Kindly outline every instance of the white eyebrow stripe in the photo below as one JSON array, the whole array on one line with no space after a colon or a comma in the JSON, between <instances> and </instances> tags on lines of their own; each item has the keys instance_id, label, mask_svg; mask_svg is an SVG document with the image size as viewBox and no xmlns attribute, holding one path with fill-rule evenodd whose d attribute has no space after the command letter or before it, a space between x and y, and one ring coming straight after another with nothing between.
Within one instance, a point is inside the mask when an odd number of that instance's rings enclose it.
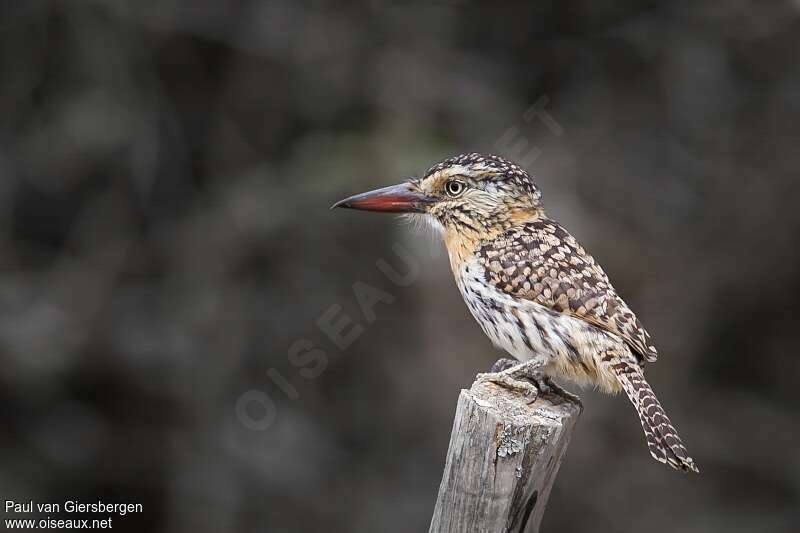
<instances>
[{"instance_id":1,"label":"white eyebrow stripe","mask_svg":"<svg viewBox=\"0 0 800 533\"><path fill-rule=\"evenodd\" d=\"M448 176L460 174L469 175L470 168L462 165L452 165L438 172Z\"/></svg>"}]
</instances>

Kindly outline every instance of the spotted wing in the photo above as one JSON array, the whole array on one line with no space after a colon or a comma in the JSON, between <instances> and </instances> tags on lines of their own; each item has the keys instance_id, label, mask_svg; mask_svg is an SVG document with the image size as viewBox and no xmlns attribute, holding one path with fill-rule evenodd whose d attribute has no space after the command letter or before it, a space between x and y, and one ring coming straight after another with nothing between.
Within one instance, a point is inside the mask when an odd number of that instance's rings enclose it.
<instances>
[{"instance_id":1,"label":"spotted wing","mask_svg":"<svg viewBox=\"0 0 800 533\"><path fill-rule=\"evenodd\" d=\"M501 290L514 296L532 300L552 310L581 318L604 330L617 334L636 352L649 361L656 361L657 352L651 341L650 336L634 314L617 294L604 271L570 234L558 224L550 220L542 219L512 230L478 250L479 259L484 267L487 280Z\"/></svg>"}]
</instances>

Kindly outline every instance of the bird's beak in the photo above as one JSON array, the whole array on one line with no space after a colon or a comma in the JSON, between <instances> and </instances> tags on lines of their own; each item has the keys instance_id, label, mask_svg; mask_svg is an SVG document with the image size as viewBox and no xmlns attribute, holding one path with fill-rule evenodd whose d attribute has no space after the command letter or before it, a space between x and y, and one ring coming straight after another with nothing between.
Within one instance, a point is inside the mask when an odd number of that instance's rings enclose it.
<instances>
[{"instance_id":1,"label":"bird's beak","mask_svg":"<svg viewBox=\"0 0 800 533\"><path fill-rule=\"evenodd\" d=\"M344 199L332 205L331 210L338 207L370 211L396 213L425 212L425 207L433 201L429 197L413 189L411 184L406 182L355 195Z\"/></svg>"}]
</instances>

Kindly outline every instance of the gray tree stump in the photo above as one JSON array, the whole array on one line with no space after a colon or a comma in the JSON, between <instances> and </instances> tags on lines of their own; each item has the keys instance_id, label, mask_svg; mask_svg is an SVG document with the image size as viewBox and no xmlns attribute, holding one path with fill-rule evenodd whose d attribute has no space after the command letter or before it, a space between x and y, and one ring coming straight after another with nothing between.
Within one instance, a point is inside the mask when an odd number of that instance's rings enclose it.
<instances>
[{"instance_id":1,"label":"gray tree stump","mask_svg":"<svg viewBox=\"0 0 800 533\"><path fill-rule=\"evenodd\" d=\"M578 403L554 394L539 397L532 405L522 395L490 383L480 383L461 391L457 408L444 471L430 528L430 533L515 532L534 533L538 531L550 492L581 409Z\"/></svg>"}]
</instances>

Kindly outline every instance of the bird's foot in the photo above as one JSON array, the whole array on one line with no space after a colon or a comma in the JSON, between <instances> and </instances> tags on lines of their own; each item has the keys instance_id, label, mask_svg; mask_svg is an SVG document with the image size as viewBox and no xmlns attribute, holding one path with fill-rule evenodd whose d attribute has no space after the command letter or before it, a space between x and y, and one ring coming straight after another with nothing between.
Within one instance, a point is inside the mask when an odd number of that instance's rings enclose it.
<instances>
[{"instance_id":1,"label":"bird's foot","mask_svg":"<svg viewBox=\"0 0 800 533\"><path fill-rule=\"evenodd\" d=\"M532 383L523 379L518 378L504 370L504 371L477 374L474 385L488 382L493 383L509 390L521 393L526 397L529 403L535 402L539 392L536 386Z\"/></svg>"},{"instance_id":2,"label":"bird's foot","mask_svg":"<svg viewBox=\"0 0 800 533\"><path fill-rule=\"evenodd\" d=\"M518 360L507 358L500 358L493 364L490 370L493 373L500 372L513 367L519 364Z\"/></svg>"},{"instance_id":3,"label":"bird's foot","mask_svg":"<svg viewBox=\"0 0 800 533\"><path fill-rule=\"evenodd\" d=\"M539 374L535 370L541 366L541 363L537 361L529 361L521 363L508 359L504 358L497 361L492 368L492 372L477 374L475 383L491 382L513 391L521 393L527 397L529 403L533 403L539 395L540 390L537 386L539 381Z\"/></svg>"},{"instance_id":4,"label":"bird's foot","mask_svg":"<svg viewBox=\"0 0 800 533\"><path fill-rule=\"evenodd\" d=\"M555 394L569 401L578 405L583 410L583 406L580 397L566 390L556 383L548 376L539 374L533 378L536 382L538 388L541 393L546 395L549 394Z\"/></svg>"}]
</instances>

